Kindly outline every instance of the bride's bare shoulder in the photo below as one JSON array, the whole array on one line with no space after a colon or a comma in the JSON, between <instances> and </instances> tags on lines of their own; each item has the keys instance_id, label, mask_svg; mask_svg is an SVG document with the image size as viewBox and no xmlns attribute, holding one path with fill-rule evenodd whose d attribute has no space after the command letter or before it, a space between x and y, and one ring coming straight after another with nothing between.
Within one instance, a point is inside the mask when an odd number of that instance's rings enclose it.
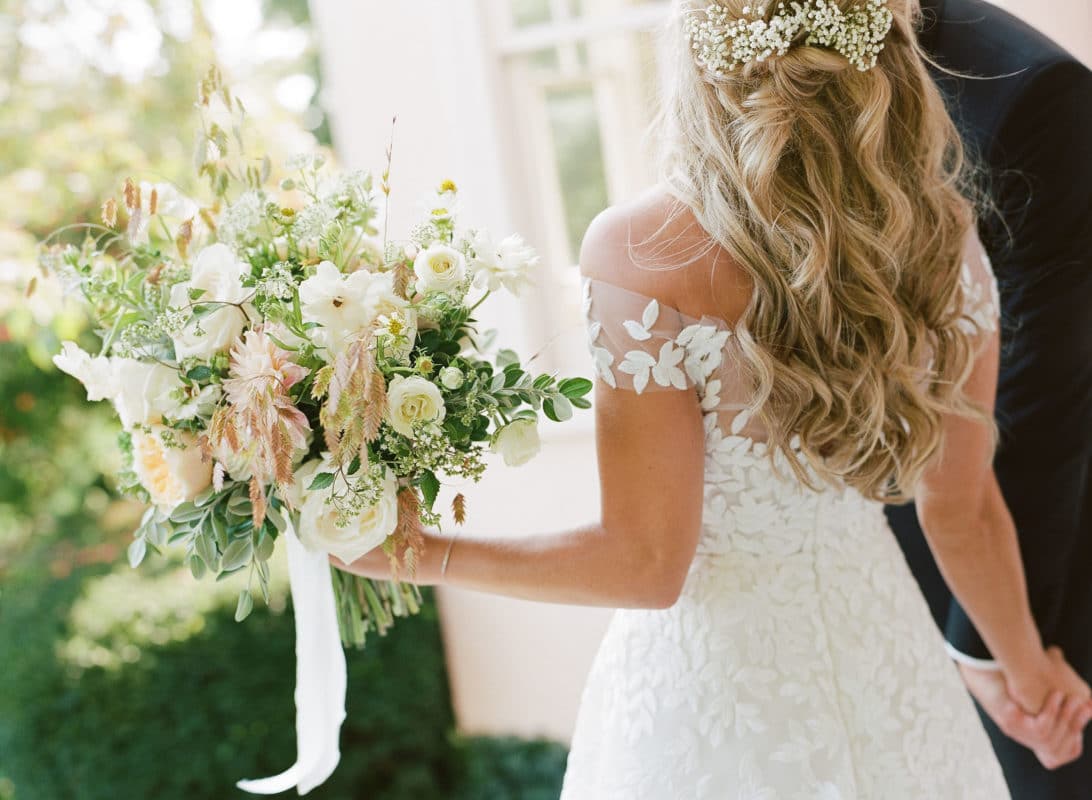
<instances>
[{"instance_id":1,"label":"bride's bare shoulder","mask_svg":"<svg viewBox=\"0 0 1092 800\"><path fill-rule=\"evenodd\" d=\"M626 202L607 208L594 219L586 232L581 250L580 267L584 275L656 298L676 308L712 313L726 308L723 288L734 294L733 287L742 286L731 261L700 224L692 210L662 187L657 186ZM719 300L709 306L711 280ZM739 304L729 300L726 305L733 308Z\"/></svg>"}]
</instances>

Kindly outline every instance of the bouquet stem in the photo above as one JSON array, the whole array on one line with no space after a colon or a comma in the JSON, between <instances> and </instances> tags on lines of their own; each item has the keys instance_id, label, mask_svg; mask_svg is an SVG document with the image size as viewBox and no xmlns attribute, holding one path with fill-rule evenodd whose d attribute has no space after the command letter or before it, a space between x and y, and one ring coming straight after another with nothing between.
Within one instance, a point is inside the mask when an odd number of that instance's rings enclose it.
<instances>
[{"instance_id":1,"label":"bouquet stem","mask_svg":"<svg viewBox=\"0 0 1092 800\"><path fill-rule=\"evenodd\" d=\"M419 587L414 584L389 580L383 581L360 577L332 568L336 605L342 642L346 647L363 648L368 633L373 630L383 637L393 625L395 618L413 615L420 611L422 598Z\"/></svg>"}]
</instances>

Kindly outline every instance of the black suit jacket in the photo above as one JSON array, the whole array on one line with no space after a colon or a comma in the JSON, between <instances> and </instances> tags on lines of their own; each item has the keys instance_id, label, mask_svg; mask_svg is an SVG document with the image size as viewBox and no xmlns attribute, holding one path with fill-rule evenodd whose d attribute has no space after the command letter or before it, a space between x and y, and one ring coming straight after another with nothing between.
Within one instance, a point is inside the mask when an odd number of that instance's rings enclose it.
<instances>
[{"instance_id":1,"label":"black suit jacket","mask_svg":"<svg viewBox=\"0 0 1092 800\"><path fill-rule=\"evenodd\" d=\"M979 230L998 277L1002 303L1002 360L995 411L1002 436L994 467L1018 530L1032 609L1045 643L1059 645L1086 679L1092 681L1092 73L1058 45L1019 20L983 0L923 0L922 46L940 65L965 75L934 74L998 212L983 214ZM912 506L888 509L889 520L948 640L960 651L983 659L991 656L964 610L951 598L927 549ZM1092 757L1085 755L1081 777L1059 789L1058 774L1037 770L1032 760L1016 766L1018 752L995 735L994 740L1016 797L1092 799ZM1031 783L1048 774L1055 783Z\"/></svg>"}]
</instances>

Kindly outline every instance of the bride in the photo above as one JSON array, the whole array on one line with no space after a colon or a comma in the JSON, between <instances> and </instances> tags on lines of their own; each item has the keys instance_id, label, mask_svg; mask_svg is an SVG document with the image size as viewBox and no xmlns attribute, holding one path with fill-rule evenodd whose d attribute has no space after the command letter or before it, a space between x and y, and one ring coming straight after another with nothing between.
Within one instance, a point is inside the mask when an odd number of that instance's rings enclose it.
<instances>
[{"instance_id":1,"label":"bride","mask_svg":"<svg viewBox=\"0 0 1092 800\"><path fill-rule=\"evenodd\" d=\"M915 497L925 532L947 579L1003 669L1015 713L1029 717L1043 751L1071 747L1089 712L1084 687L1056 651L1045 651L1029 611L1013 526L992 472L992 408L999 358L997 289L965 194L961 143L923 64L914 33L920 11L916 0L828 0L750 7L745 0L677 4L670 35L679 57L668 78L659 126L664 180L657 190L601 214L586 234L581 256L589 340L595 371L601 522L568 532L502 541L430 534L416 580L543 601L616 607L584 688L561 800L698 800L702 798L999 800L1009 795L986 735L882 513L883 504ZM344 568L373 577L389 577L385 556L377 551Z\"/></svg>"}]
</instances>

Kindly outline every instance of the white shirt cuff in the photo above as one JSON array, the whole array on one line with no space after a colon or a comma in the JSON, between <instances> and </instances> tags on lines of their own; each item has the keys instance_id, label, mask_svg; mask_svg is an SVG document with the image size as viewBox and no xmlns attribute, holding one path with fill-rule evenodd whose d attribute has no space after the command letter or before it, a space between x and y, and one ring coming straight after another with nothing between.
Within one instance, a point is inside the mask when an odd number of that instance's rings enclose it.
<instances>
[{"instance_id":1,"label":"white shirt cuff","mask_svg":"<svg viewBox=\"0 0 1092 800\"><path fill-rule=\"evenodd\" d=\"M951 658L956 661L976 669L988 671L1001 671L1001 667L996 660L988 659L980 659L965 654L958 650L950 642L945 642L945 646L948 653Z\"/></svg>"}]
</instances>

